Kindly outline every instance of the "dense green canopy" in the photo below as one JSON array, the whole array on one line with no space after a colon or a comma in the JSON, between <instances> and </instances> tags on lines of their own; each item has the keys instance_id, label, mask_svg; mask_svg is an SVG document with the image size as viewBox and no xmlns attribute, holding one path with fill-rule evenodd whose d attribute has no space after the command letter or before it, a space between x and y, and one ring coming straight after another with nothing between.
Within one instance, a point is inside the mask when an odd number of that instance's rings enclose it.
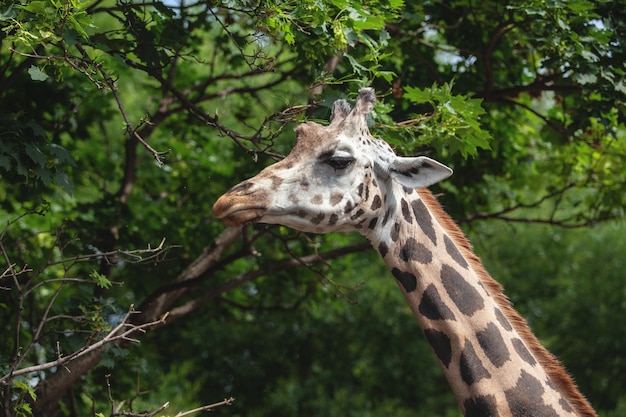
<instances>
[{"instance_id":1,"label":"dense green canopy","mask_svg":"<svg viewBox=\"0 0 626 417\"><path fill-rule=\"evenodd\" d=\"M211 205L224 191L290 151L296 124L308 120L326 121L335 98L353 99L359 88L372 85L378 93L371 129L403 155L428 154L454 168L455 175L434 188L449 213L468 232L484 262L545 345L561 359L602 417L626 415L626 310L624 212L626 205L626 9L619 2L600 0L437 1L355 0L245 1L19 0L0 2L0 318L0 409L2 416L170 415L235 397L214 412L224 415L251 416L335 415L458 416L460 412L429 349L384 264L358 235L314 236L264 224L230 230L211 216Z\"/></svg>"}]
</instances>

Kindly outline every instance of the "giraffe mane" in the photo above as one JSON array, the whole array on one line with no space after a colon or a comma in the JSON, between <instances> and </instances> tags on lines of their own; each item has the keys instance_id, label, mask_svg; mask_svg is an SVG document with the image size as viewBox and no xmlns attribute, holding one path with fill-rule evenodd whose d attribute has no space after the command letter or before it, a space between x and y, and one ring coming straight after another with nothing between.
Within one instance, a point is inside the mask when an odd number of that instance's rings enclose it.
<instances>
[{"instance_id":1,"label":"giraffe mane","mask_svg":"<svg viewBox=\"0 0 626 417\"><path fill-rule=\"evenodd\" d=\"M438 201L428 189L417 189L419 196L459 249L472 268L476 272L484 286L494 299L514 328L548 375L577 412L583 417L596 417L597 415L585 397L579 392L573 379L565 370L557 358L548 351L531 331L527 322L512 306L510 301L503 291L503 286L492 278L486 270L480 259L474 252L471 244L460 228L443 209Z\"/></svg>"}]
</instances>

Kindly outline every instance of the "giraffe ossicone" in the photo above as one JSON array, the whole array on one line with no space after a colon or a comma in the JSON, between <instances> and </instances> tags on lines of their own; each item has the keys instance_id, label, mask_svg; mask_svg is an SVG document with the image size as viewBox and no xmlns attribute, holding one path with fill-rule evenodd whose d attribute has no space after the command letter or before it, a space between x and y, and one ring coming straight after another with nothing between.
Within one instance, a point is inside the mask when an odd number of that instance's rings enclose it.
<instances>
[{"instance_id":1,"label":"giraffe ossicone","mask_svg":"<svg viewBox=\"0 0 626 417\"><path fill-rule=\"evenodd\" d=\"M217 200L213 208L214 215L233 227L258 222L286 225L300 231L318 233L357 231L366 237L388 265L435 355L465 416L557 417L596 416L594 411L556 359L541 345L524 320L511 306L500 285L489 276L459 228L442 209L427 187L450 176L453 170L428 157L398 157L388 144L370 135L367 120L375 101L374 89L360 89L354 108L345 100L336 100L330 122L326 127L309 121L296 127L296 143L289 156L263 170L256 176L235 186Z\"/></svg>"}]
</instances>

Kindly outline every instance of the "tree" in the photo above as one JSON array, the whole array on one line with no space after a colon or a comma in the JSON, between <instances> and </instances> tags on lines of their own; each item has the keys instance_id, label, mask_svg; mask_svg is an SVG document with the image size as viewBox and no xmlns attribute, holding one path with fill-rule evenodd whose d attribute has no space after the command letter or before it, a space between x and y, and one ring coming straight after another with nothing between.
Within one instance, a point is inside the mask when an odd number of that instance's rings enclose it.
<instances>
[{"instance_id":1,"label":"tree","mask_svg":"<svg viewBox=\"0 0 626 417\"><path fill-rule=\"evenodd\" d=\"M326 117L335 98L353 95L362 85L373 85L380 95L375 111L375 129L404 154L433 153L455 168L455 176L441 186L442 200L454 217L470 229L487 218L516 223L546 223L570 228L624 218L624 131L624 11L613 2L580 0L564 2L427 2L415 5L399 1L205 2L39 0L2 3L0 67L0 173L1 254L4 264L0 278L0 316L10 330L0 341L2 410L6 415L155 414L167 400L177 412L236 396L231 414L258 414L327 409L344 416L348 409L455 413L452 399L438 394L442 381L421 385L422 398L400 383L383 387L375 382L402 366L388 357L380 371L372 370L384 352L372 344L366 352L355 341L373 339L385 329L399 337L404 327L374 316L349 311L345 299L372 302L390 283L370 284L375 268L357 266L370 256L366 244L354 236L308 236L261 225L241 230L227 229L209 216L211 204L224 190L289 151L295 122ZM347 332L355 343L347 347L363 359L328 371L345 360L336 338ZM173 386L190 377L213 389L208 394L192 384L180 391L137 380L169 380ZM606 411L618 407L621 392L616 386L609 398L590 389L592 401ZM363 315L370 326L357 333L332 330ZM236 360L221 345L249 347ZM319 355L330 342L334 353L326 363ZM436 375L434 361L414 372ZM272 348L261 354L251 340L261 340ZM286 365L269 354L275 349L290 360ZM368 278L349 280L355 270L367 271ZM415 346L406 355L424 356L424 346ZM268 385L262 396L253 395L264 380ZM319 335L329 335L325 343L310 344ZM558 310L568 301L560 298L551 308ZM580 366L583 383L590 364ZM367 281L362 290L351 291L361 281ZM143 389L159 389L153 398ZM370 392L386 393L372 400Z\"/></svg>"}]
</instances>

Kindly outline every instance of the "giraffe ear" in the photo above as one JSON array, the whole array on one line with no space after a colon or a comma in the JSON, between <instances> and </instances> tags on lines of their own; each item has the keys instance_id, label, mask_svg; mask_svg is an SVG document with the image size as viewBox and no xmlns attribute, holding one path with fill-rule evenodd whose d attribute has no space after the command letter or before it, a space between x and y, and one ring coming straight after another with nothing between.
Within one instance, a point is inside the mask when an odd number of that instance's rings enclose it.
<instances>
[{"instance_id":1,"label":"giraffe ear","mask_svg":"<svg viewBox=\"0 0 626 417\"><path fill-rule=\"evenodd\" d=\"M453 171L448 167L428 157L421 156L419 157L396 157L389 167L389 174L394 180L407 187L412 188L424 188L434 184L452 175Z\"/></svg>"}]
</instances>

